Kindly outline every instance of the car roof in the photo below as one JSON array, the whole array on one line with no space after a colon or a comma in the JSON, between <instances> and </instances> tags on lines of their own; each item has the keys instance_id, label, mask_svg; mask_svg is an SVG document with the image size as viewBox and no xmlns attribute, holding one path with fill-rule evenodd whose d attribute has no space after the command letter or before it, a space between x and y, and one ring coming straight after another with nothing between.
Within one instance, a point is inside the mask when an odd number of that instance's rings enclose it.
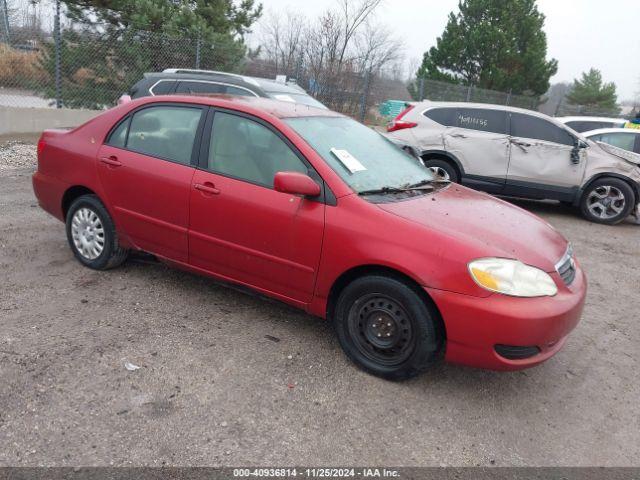
<instances>
[{"instance_id":1,"label":"car roof","mask_svg":"<svg viewBox=\"0 0 640 480\"><path fill-rule=\"evenodd\" d=\"M562 124L555 118L537 111L503 105L465 102L449 102L427 101L421 102L410 102L411 105L424 109L436 107L457 108L473 108L505 111L515 113L521 113L526 115L533 116L546 120L559 125L563 125L564 128L569 128Z\"/></svg>"},{"instance_id":2,"label":"car roof","mask_svg":"<svg viewBox=\"0 0 640 480\"><path fill-rule=\"evenodd\" d=\"M569 122L579 121L596 122L610 122L623 123L627 121L621 118L607 117L585 116L562 116L560 117L554 117L559 121L564 123Z\"/></svg>"},{"instance_id":3,"label":"car roof","mask_svg":"<svg viewBox=\"0 0 640 480\"><path fill-rule=\"evenodd\" d=\"M161 72L148 72L144 74L144 79L196 80L200 80L223 81L227 83L235 83L249 88L256 87L266 92L273 93L299 93L308 94L300 86L294 83L283 83L273 80L264 78L247 76L225 72L203 70L185 69L167 69Z\"/></svg>"},{"instance_id":4,"label":"car roof","mask_svg":"<svg viewBox=\"0 0 640 480\"><path fill-rule=\"evenodd\" d=\"M626 128L601 128L603 129L598 129L587 131L581 134L588 137L599 134L618 133L625 133L636 134L640 135L640 129Z\"/></svg>"},{"instance_id":5,"label":"car roof","mask_svg":"<svg viewBox=\"0 0 640 480\"><path fill-rule=\"evenodd\" d=\"M175 95L168 95L145 97L133 101L141 104L154 103L180 102L195 103L217 107L233 109L238 109L242 111L259 110L281 119L285 118L308 117L345 117L341 114L324 108L319 108L295 102L285 101L262 97L242 96L238 96L223 94L209 94L187 95L183 94Z\"/></svg>"}]
</instances>

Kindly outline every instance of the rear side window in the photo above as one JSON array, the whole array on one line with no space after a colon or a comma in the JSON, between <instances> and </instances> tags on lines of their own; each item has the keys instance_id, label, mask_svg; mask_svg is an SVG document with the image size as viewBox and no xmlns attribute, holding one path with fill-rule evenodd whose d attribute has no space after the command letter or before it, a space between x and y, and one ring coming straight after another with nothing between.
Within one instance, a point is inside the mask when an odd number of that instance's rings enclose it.
<instances>
[{"instance_id":1,"label":"rear side window","mask_svg":"<svg viewBox=\"0 0 640 480\"><path fill-rule=\"evenodd\" d=\"M131 120L126 148L139 153L172 161L186 165L190 164L194 141L203 109L198 108L175 106L157 106L143 109L135 113Z\"/></svg>"},{"instance_id":2,"label":"rear side window","mask_svg":"<svg viewBox=\"0 0 640 480\"><path fill-rule=\"evenodd\" d=\"M517 113L511 113L511 136L539 140L566 145L573 146L575 142L575 138L564 129L550 122L538 117Z\"/></svg>"},{"instance_id":3,"label":"rear side window","mask_svg":"<svg viewBox=\"0 0 640 480\"><path fill-rule=\"evenodd\" d=\"M127 133L130 120L130 117L128 117L117 126L111 133L106 143L111 146L119 148L125 148Z\"/></svg>"},{"instance_id":4,"label":"rear side window","mask_svg":"<svg viewBox=\"0 0 640 480\"><path fill-rule=\"evenodd\" d=\"M171 80L164 80L157 83L150 88L150 92L154 95L164 95L172 93L176 82Z\"/></svg>"},{"instance_id":5,"label":"rear side window","mask_svg":"<svg viewBox=\"0 0 640 480\"><path fill-rule=\"evenodd\" d=\"M245 89L240 88L231 86L226 86L225 89L225 93L232 95L241 96L255 96L253 93Z\"/></svg>"},{"instance_id":6,"label":"rear side window","mask_svg":"<svg viewBox=\"0 0 640 480\"><path fill-rule=\"evenodd\" d=\"M507 134L507 115L505 111L485 109L458 108L457 113L457 127L498 134Z\"/></svg>"},{"instance_id":7,"label":"rear side window","mask_svg":"<svg viewBox=\"0 0 640 480\"><path fill-rule=\"evenodd\" d=\"M183 81L178 84L178 86L175 93L182 93L195 94L199 93L212 94L221 94L226 93L226 87L220 84L207 82Z\"/></svg>"},{"instance_id":8,"label":"rear side window","mask_svg":"<svg viewBox=\"0 0 640 480\"><path fill-rule=\"evenodd\" d=\"M635 152L640 154L640 134L637 134L636 137L635 147L634 150Z\"/></svg>"},{"instance_id":9,"label":"rear side window","mask_svg":"<svg viewBox=\"0 0 640 480\"><path fill-rule=\"evenodd\" d=\"M424 112L424 116L428 118L441 125L449 127L456 125L456 110L451 108L433 108Z\"/></svg>"}]
</instances>

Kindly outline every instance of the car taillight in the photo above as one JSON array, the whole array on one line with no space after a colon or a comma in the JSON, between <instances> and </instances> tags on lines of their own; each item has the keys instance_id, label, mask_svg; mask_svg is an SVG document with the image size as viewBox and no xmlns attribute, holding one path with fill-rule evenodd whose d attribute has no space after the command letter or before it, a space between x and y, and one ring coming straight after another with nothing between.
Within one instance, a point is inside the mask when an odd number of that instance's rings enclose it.
<instances>
[{"instance_id":1,"label":"car taillight","mask_svg":"<svg viewBox=\"0 0 640 480\"><path fill-rule=\"evenodd\" d=\"M416 127L418 123L401 120L407 113L411 111L414 107L413 105L409 105L406 109L401 112L398 116L387 125L387 132L392 132L404 129Z\"/></svg>"},{"instance_id":2,"label":"car taillight","mask_svg":"<svg viewBox=\"0 0 640 480\"><path fill-rule=\"evenodd\" d=\"M44 149L46 143L43 137L40 137L40 138L37 145L37 154L39 158Z\"/></svg>"}]
</instances>

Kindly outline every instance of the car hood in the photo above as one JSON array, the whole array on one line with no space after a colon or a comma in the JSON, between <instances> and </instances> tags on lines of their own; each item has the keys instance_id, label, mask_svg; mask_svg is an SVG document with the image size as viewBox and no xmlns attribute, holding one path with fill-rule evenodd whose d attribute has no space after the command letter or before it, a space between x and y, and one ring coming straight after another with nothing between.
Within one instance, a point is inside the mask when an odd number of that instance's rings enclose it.
<instances>
[{"instance_id":1,"label":"car hood","mask_svg":"<svg viewBox=\"0 0 640 480\"><path fill-rule=\"evenodd\" d=\"M567 251L568 243L566 239L544 220L516 206L483 193L477 192L459 185L453 184L432 194L423 195L408 200L378 204L379 207L385 211L421 225L432 231L439 231L455 240L464 242L474 248L469 250L475 255L480 251L482 256L489 256L516 259L549 272L553 272L557 263Z\"/></svg>"}]
</instances>

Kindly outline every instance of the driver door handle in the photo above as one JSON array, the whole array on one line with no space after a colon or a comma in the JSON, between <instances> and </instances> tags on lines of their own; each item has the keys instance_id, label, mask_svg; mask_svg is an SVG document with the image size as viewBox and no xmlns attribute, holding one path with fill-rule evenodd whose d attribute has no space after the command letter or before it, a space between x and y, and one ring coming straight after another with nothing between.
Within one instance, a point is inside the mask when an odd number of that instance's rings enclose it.
<instances>
[{"instance_id":1,"label":"driver door handle","mask_svg":"<svg viewBox=\"0 0 640 480\"><path fill-rule=\"evenodd\" d=\"M214 195L220 194L220 190L216 188L214 184L210 182L206 182L203 184L194 184L195 189L200 191L205 194Z\"/></svg>"}]
</instances>

